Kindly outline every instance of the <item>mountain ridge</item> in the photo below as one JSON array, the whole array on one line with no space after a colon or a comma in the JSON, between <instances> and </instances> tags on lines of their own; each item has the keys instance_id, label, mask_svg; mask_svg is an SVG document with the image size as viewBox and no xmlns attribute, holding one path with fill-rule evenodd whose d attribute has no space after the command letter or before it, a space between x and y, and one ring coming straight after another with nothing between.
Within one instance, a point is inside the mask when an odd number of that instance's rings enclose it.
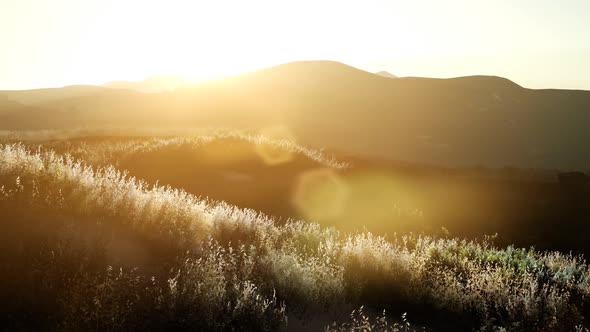
<instances>
[{"instance_id":1,"label":"mountain ridge","mask_svg":"<svg viewBox=\"0 0 590 332\"><path fill-rule=\"evenodd\" d=\"M590 169L590 150L584 142L590 141L590 90L528 89L508 79L495 76L477 75L452 78L431 78L409 77L390 79L334 61L303 61L278 65L252 72L187 86L171 92L146 94L134 91L103 88L98 92L82 94L65 88L62 97L36 103L33 109L11 109L7 102L0 106L0 130L114 126L160 127L165 126L207 126L243 129L262 129L279 125L286 128L305 145L344 151L351 154L447 166L473 166L578 169ZM36 92L0 92L9 99L15 95L36 97Z\"/></svg>"}]
</instances>

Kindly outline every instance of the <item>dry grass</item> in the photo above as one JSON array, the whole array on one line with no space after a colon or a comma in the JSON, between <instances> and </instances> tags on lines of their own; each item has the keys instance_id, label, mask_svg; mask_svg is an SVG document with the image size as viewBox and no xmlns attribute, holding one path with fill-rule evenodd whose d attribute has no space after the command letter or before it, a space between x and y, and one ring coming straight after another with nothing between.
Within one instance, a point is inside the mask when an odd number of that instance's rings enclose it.
<instances>
[{"instance_id":1,"label":"dry grass","mask_svg":"<svg viewBox=\"0 0 590 332\"><path fill-rule=\"evenodd\" d=\"M263 146L289 153L300 155L316 162L320 165L333 168L347 168L351 166L347 163L340 161L320 150L306 147L289 138L272 138L260 133L221 129L177 130L145 130L137 131L134 135L129 133L129 130L92 130L73 130L69 131L57 130L22 132L0 131L0 142L23 142L30 146L41 146L58 152L70 154L76 159L83 159L87 164L98 165L115 164L122 158L132 158L133 154L137 154L160 150L169 147L179 148L184 147L195 149L217 141L232 140L250 143L256 146ZM92 143L79 142L74 139L94 137L127 138L123 140L98 140Z\"/></svg>"},{"instance_id":2,"label":"dry grass","mask_svg":"<svg viewBox=\"0 0 590 332\"><path fill-rule=\"evenodd\" d=\"M48 224L54 232L46 232L30 241L23 239L2 257L0 272L5 273L0 290L21 300L3 304L7 318L1 323L13 330L42 328L52 330L275 330L287 327L287 315L307 319L320 312L330 319L325 323L341 319L361 305L378 313L385 309L396 317L407 311L418 323L453 330L567 331L583 327L589 308L590 270L583 258L559 253L512 248L497 249L490 238L473 243L463 240L410 235L386 239L369 233L343 235L335 229L302 222L291 222L278 226L270 218L251 210L241 210L223 203L203 201L185 192L169 187L150 186L111 167L93 169L79 161L50 152L32 151L20 144L0 144L0 202L3 230L18 225L28 230ZM105 231L123 229L137 236L141 244L158 252L157 269L147 265L138 267L112 266L104 253L113 244L108 241L83 242L63 231L79 228L94 223ZM347 330L359 325L405 327L381 317L379 325L355 316L351 322L333 325L335 329ZM162 145L177 141L153 140Z\"/></svg>"}]
</instances>

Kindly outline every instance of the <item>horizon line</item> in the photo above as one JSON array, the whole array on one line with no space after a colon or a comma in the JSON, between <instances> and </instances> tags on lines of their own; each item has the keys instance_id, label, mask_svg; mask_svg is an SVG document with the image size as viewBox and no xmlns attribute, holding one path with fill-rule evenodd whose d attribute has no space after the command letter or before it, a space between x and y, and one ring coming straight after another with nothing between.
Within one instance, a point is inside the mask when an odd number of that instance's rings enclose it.
<instances>
[{"instance_id":1,"label":"horizon line","mask_svg":"<svg viewBox=\"0 0 590 332\"><path fill-rule=\"evenodd\" d=\"M522 88L530 90L556 90L579 91L586 91L590 92L590 89L553 87L531 88L524 86L507 77L491 74L475 74L439 77L433 76L398 76L391 70L384 68L376 71L372 71L334 60L296 60L257 68L252 70L245 70L237 73L226 75L220 75L212 77L194 79L182 74L176 73L163 73L148 75L142 78L136 79L115 78L107 81L98 83L94 82L83 82L34 87L21 89L7 88L0 88L0 91L7 92L29 91L40 90L69 88L70 87L102 87L108 89L130 90L130 89L111 87L107 86L108 84L121 83L142 83L152 79L162 79L164 78L175 79L186 82L181 86L211 82L209 81L221 80L237 76L254 73L278 67L300 63L330 63L337 64L348 67L381 77L388 78L378 74L383 71L396 76L388 79L421 79L448 80L475 77L493 77L507 80L512 83Z\"/></svg>"}]
</instances>

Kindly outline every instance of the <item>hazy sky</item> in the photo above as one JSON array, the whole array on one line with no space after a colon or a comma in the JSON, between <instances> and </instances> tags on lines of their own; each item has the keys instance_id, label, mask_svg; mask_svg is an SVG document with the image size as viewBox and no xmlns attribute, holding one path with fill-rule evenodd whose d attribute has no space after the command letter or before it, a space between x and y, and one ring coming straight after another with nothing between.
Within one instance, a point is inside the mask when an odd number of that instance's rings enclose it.
<instances>
[{"instance_id":1,"label":"hazy sky","mask_svg":"<svg viewBox=\"0 0 590 332\"><path fill-rule=\"evenodd\" d=\"M0 89L19 89L80 84L94 84L117 79L138 79L157 74L178 74L194 79L204 79L232 74L295 60L336 60L370 71L387 70L398 76L450 77L477 74L500 75L531 88L574 88L590 90L590 0L424 0L352 1L296 0L292 1L162 0L0 0Z\"/></svg>"}]
</instances>

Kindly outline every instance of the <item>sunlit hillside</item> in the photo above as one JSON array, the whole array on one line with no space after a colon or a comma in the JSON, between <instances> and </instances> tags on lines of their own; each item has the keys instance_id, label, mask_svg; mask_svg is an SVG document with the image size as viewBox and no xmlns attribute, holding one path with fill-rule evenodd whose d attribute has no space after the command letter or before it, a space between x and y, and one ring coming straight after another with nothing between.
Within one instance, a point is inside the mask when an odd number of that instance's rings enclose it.
<instances>
[{"instance_id":1,"label":"sunlit hillside","mask_svg":"<svg viewBox=\"0 0 590 332\"><path fill-rule=\"evenodd\" d=\"M32 150L51 151L70 156L94 167L114 166L151 185L157 184L181 189L204 199L220 201L267 214L282 222L288 219L316 222L324 226L335 226L346 232L370 231L381 235L412 232L441 235L447 232L455 236L472 239L499 233L497 243L583 254L590 254L585 235L589 228L587 221L590 207L587 203L588 192L583 184L577 189L559 181L559 171L509 168L449 168L355 157L332 150L318 150L295 143L284 130L278 128L265 134L219 130L197 130L190 134L179 131L135 131L129 130L20 132L4 133L5 143L22 143ZM568 227L559 227L566 219Z\"/></svg>"},{"instance_id":2,"label":"sunlit hillside","mask_svg":"<svg viewBox=\"0 0 590 332\"><path fill-rule=\"evenodd\" d=\"M445 236L409 235L380 237L367 232L349 233L303 221L278 222L264 214L198 198L180 189L155 185L130 176L113 166L94 166L107 162L122 163L126 154L141 154L167 146L188 148L211 142L211 137L181 141L168 139L88 140L83 144L75 141L48 141L46 147L28 148L21 144L3 143L0 148L0 205L2 232L0 268L2 297L13 301L2 301L2 325L11 330L294 330L313 329L346 330L370 326L399 330L460 330L561 331L582 330L589 309L590 271L583 258L559 253L495 246L493 236L467 241ZM248 136L232 136L238 141L272 145L281 151L290 152L310 163L339 168L340 164L311 150ZM88 158L90 163L74 159L75 155Z\"/></svg>"}]
</instances>

